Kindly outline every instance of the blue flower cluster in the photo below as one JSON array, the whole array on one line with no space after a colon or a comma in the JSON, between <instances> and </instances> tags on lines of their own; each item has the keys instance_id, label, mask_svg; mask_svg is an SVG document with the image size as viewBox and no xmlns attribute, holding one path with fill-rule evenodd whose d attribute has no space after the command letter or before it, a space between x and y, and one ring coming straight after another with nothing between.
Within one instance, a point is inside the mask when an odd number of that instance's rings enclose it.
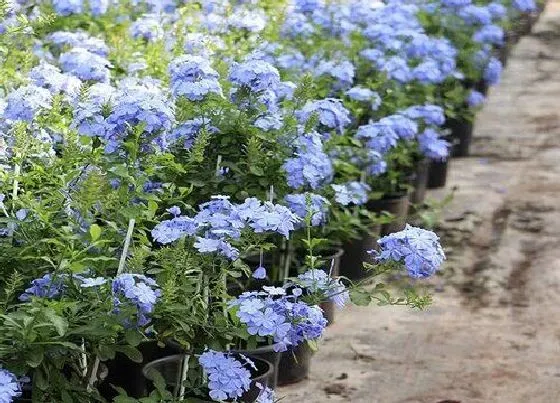
<instances>
[{"instance_id":1,"label":"blue flower cluster","mask_svg":"<svg viewBox=\"0 0 560 403\"><path fill-rule=\"evenodd\" d=\"M22 121L31 122L41 110L46 110L51 108L52 98L51 92L49 90L33 85L27 85L10 92L6 98L6 106L3 112L2 118L13 121Z\"/></svg>"},{"instance_id":2,"label":"blue flower cluster","mask_svg":"<svg viewBox=\"0 0 560 403\"><path fill-rule=\"evenodd\" d=\"M212 350L208 350L201 354L198 359L200 364L208 378L209 397L216 401L225 401L231 399L237 400L249 389L251 381L251 373L240 360L226 353L218 352Z\"/></svg>"},{"instance_id":3,"label":"blue flower cluster","mask_svg":"<svg viewBox=\"0 0 560 403\"><path fill-rule=\"evenodd\" d=\"M61 54L59 58L60 67L63 71L72 75L84 81L108 82L110 78L110 72L111 64L106 58L83 48L74 48Z\"/></svg>"},{"instance_id":4,"label":"blue flower cluster","mask_svg":"<svg viewBox=\"0 0 560 403\"><path fill-rule=\"evenodd\" d=\"M61 73L57 67L47 62L43 62L32 69L29 74L29 78L34 85L47 89L51 92L52 95L63 94L66 101L72 104L76 102L82 85L81 80L71 75Z\"/></svg>"},{"instance_id":5,"label":"blue flower cluster","mask_svg":"<svg viewBox=\"0 0 560 403\"><path fill-rule=\"evenodd\" d=\"M471 90L468 95L467 98L467 102L470 107L475 108L481 105L485 102L485 96L481 93L480 92L475 90Z\"/></svg>"},{"instance_id":6,"label":"blue flower cluster","mask_svg":"<svg viewBox=\"0 0 560 403\"><path fill-rule=\"evenodd\" d=\"M344 206L351 205L361 205L366 203L369 199L368 194L371 190L371 188L368 184L354 181L343 184L332 184L331 187L335 193L335 201L340 204Z\"/></svg>"},{"instance_id":7,"label":"blue flower cluster","mask_svg":"<svg viewBox=\"0 0 560 403\"><path fill-rule=\"evenodd\" d=\"M414 278L423 278L431 276L438 270L445 259L445 255L438 238L436 234L431 231L413 227L407 224L404 230L399 232L393 233L378 240L380 251L377 257L380 261L394 261L403 263L407 270L409 275Z\"/></svg>"},{"instance_id":8,"label":"blue flower cluster","mask_svg":"<svg viewBox=\"0 0 560 403\"><path fill-rule=\"evenodd\" d=\"M92 15L97 16L101 15L106 13L112 0L86 0L88 1L80 0L53 0L52 2L54 10L57 14L63 16L67 16L73 14L80 14L86 12L87 8L85 7L89 6L89 11Z\"/></svg>"},{"instance_id":9,"label":"blue flower cluster","mask_svg":"<svg viewBox=\"0 0 560 403\"><path fill-rule=\"evenodd\" d=\"M321 309L317 306L311 306L301 301L298 301L296 296L288 296L283 289L271 289L260 292L247 292L229 302L230 308L237 308L235 314L243 324L247 326L247 330L250 335L272 338L275 351L286 351L289 346L296 346L305 341L315 340L321 337L327 324Z\"/></svg>"},{"instance_id":10,"label":"blue flower cluster","mask_svg":"<svg viewBox=\"0 0 560 403\"><path fill-rule=\"evenodd\" d=\"M334 129L340 133L341 133L343 129L351 123L350 113L343 105L341 100L332 98L321 99L323 100L308 101L301 110L295 112L300 124L305 124L313 116L317 116L319 125L328 129Z\"/></svg>"},{"instance_id":11,"label":"blue flower cluster","mask_svg":"<svg viewBox=\"0 0 560 403\"><path fill-rule=\"evenodd\" d=\"M154 81L123 80L116 89L106 86L91 86L87 98L79 103L74 112L74 125L82 135L99 137L104 140L106 153L113 153L121 149L122 142L126 140L131 130L142 129L143 151L167 149L167 133L171 130L174 119L174 112L173 107L166 95Z\"/></svg>"},{"instance_id":12,"label":"blue flower cluster","mask_svg":"<svg viewBox=\"0 0 560 403\"><path fill-rule=\"evenodd\" d=\"M232 260L239 258L239 251L229 242L239 239L243 230L250 230L256 233L275 232L282 234L287 238L299 220L297 216L286 207L281 205L268 202L262 202L255 198L248 198L241 204L233 204L223 197L218 197L200 206L200 210L193 218L181 216L160 222L151 232L153 239L158 242L165 244L173 242L184 237L197 237L194 246L199 252L206 253L216 252Z\"/></svg>"},{"instance_id":13,"label":"blue flower cluster","mask_svg":"<svg viewBox=\"0 0 560 403\"><path fill-rule=\"evenodd\" d=\"M0 368L0 402L5 403L10 403L22 395L21 385L16 376L12 373L5 369Z\"/></svg>"},{"instance_id":14,"label":"blue flower cluster","mask_svg":"<svg viewBox=\"0 0 560 403\"><path fill-rule=\"evenodd\" d=\"M43 277L32 280L31 287L27 288L23 294L18 298L22 301L29 301L31 297L48 298L55 298L61 295L66 287L64 283L65 278L60 275L56 276L56 277L49 273L44 275Z\"/></svg>"},{"instance_id":15,"label":"blue flower cluster","mask_svg":"<svg viewBox=\"0 0 560 403\"><path fill-rule=\"evenodd\" d=\"M130 304L136 307L137 311L137 326L143 327L149 324L151 320L150 315L153 311L158 299L161 295L161 291L154 280L143 275L124 273L113 279L111 286L113 297L113 303L117 313L122 305Z\"/></svg>"},{"instance_id":16,"label":"blue flower cluster","mask_svg":"<svg viewBox=\"0 0 560 403\"><path fill-rule=\"evenodd\" d=\"M60 48L67 46L71 48L79 48L84 49L90 52L104 57L108 55L109 49L103 40L91 36L84 32L79 32L57 31L47 36L45 40Z\"/></svg>"},{"instance_id":17,"label":"blue flower cluster","mask_svg":"<svg viewBox=\"0 0 560 403\"><path fill-rule=\"evenodd\" d=\"M435 130L431 128L427 128L422 134L418 136L418 141L420 149L423 155L433 160L437 160L439 161L446 160L449 154L449 144L446 140L439 137L439 133Z\"/></svg>"},{"instance_id":18,"label":"blue flower cluster","mask_svg":"<svg viewBox=\"0 0 560 403\"><path fill-rule=\"evenodd\" d=\"M283 166L287 176L287 182L290 187L296 189L308 186L312 189L316 189L321 186L331 181L333 176L333 168L331 160L323 150L323 144L320 134L314 133L299 136L295 142L295 153L293 157L287 159Z\"/></svg>"},{"instance_id":19,"label":"blue flower cluster","mask_svg":"<svg viewBox=\"0 0 560 403\"><path fill-rule=\"evenodd\" d=\"M229 74L229 80L235 85L247 88L252 92L258 93L263 91L276 89L280 83L280 75L278 71L274 66L267 62L262 60L249 60L242 63L232 65Z\"/></svg>"},{"instance_id":20,"label":"blue flower cluster","mask_svg":"<svg viewBox=\"0 0 560 403\"><path fill-rule=\"evenodd\" d=\"M163 39L164 33L162 29L163 22L161 16L157 14L147 14L142 16L138 19L130 26L129 31L131 36L136 39L142 39L149 42L152 42Z\"/></svg>"},{"instance_id":21,"label":"blue flower cluster","mask_svg":"<svg viewBox=\"0 0 560 403\"><path fill-rule=\"evenodd\" d=\"M211 93L222 95L222 89L218 80L219 76L218 72L212 68L209 60L203 56L189 55L184 55L170 62L169 71L171 79L171 89L174 96L178 97L183 96L192 101L200 101L206 96Z\"/></svg>"},{"instance_id":22,"label":"blue flower cluster","mask_svg":"<svg viewBox=\"0 0 560 403\"><path fill-rule=\"evenodd\" d=\"M285 201L289 209L299 217L302 225L308 214L311 214L311 226L319 226L326 223L330 205L329 201L320 195L312 193L306 193L304 194L290 194L285 196Z\"/></svg>"}]
</instances>

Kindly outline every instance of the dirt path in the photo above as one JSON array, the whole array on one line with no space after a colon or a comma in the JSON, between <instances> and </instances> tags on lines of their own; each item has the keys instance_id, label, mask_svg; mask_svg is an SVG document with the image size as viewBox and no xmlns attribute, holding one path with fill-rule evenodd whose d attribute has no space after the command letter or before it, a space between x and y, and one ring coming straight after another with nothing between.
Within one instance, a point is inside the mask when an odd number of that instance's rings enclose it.
<instances>
[{"instance_id":1,"label":"dirt path","mask_svg":"<svg viewBox=\"0 0 560 403\"><path fill-rule=\"evenodd\" d=\"M500 86L492 89L486 107L477 117L473 158L453 160L448 184L458 187L454 202L447 212L440 232L450 252L444 276L435 280L436 292L433 306L423 313L400 308L350 308L338 314L336 323L330 327L320 350L315 356L309 381L280 390L278 394L288 402L438 403L443 402L480 403L560 403L560 0L550 2L531 36L524 37L514 50ZM431 197L442 197L448 189L433 193Z\"/></svg>"}]
</instances>

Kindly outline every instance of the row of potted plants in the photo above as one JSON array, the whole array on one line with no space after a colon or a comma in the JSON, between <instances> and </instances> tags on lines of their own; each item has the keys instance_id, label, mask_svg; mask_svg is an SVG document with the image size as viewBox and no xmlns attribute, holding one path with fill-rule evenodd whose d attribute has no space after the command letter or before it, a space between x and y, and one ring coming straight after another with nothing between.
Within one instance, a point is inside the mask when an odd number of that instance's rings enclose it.
<instances>
[{"instance_id":1,"label":"row of potted plants","mask_svg":"<svg viewBox=\"0 0 560 403\"><path fill-rule=\"evenodd\" d=\"M76 402L275 401L274 386L303 380L318 342L337 309L348 303L426 307L431 296L415 289L416 280L432 276L446 259L436 234L406 224L409 205L421 206L429 176L444 168L453 140L459 156L467 151L468 136L458 135L482 103L487 86L496 83L518 26L526 29L538 7L529 0L473 4L467 0L396 2L298 0L288 1L37 0L0 2L0 111L0 182L1 242L0 401ZM407 287L384 285L393 273L405 273L413 280Z\"/></svg>"}]
</instances>

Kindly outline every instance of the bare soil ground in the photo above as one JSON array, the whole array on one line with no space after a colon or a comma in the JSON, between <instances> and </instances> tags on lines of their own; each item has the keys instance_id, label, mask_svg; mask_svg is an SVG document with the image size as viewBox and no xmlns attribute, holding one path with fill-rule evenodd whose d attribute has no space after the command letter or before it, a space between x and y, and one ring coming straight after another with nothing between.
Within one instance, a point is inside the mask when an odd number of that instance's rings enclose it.
<instances>
[{"instance_id":1,"label":"bare soil ground","mask_svg":"<svg viewBox=\"0 0 560 403\"><path fill-rule=\"evenodd\" d=\"M280 389L279 394L286 402L477 403L560 403L560 0L552 0L531 35L523 38L514 50L500 85L491 90L487 104L476 120L473 157L452 160L448 184L457 188L453 204L445 211L440 233L449 255L444 274L433 281L435 293L433 306L422 312L396 307L350 307L338 313L336 323L329 328L319 351L314 358L310 379L299 384ZM431 193L429 197L442 198L450 188Z\"/></svg>"}]
</instances>

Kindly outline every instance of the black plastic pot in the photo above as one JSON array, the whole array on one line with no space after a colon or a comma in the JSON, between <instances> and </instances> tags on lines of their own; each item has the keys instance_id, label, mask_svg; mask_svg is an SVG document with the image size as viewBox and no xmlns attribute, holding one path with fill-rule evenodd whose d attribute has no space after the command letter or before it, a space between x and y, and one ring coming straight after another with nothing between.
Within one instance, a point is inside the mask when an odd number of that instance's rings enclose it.
<instances>
[{"instance_id":1,"label":"black plastic pot","mask_svg":"<svg viewBox=\"0 0 560 403\"><path fill-rule=\"evenodd\" d=\"M428 173L430 162L428 159L421 159L417 164L415 173L411 184L414 188L413 192L410 193L409 196L410 203L417 205L424 203L427 187Z\"/></svg>"},{"instance_id":2,"label":"black plastic pot","mask_svg":"<svg viewBox=\"0 0 560 403\"><path fill-rule=\"evenodd\" d=\"M182 371L183 361L185 356L181 354L170 356L148 363L143 370L143 374L149 382L154 379L154 373L158 373L162 376L166 383L169 391L178 397L180 379ZM246 367L252 374L250 387L248 391L244 393L238 402L251 403L256 401L262 390L256 385L258 384L263 388L268 387L273 378L272 364L262 359L253 357L248 357L254 363L256 370L247 363Z\"/></svg>"},{"instance_id":3,"label":"black plastic pot","mask_svg":"<svg viewBox=\"0 0 560 403\"><path fill-rule=\"evenodd\" d=\"M380 234L382 237L391 233L401 231L405 226L408 215L409 207L409 194L404 192L392 195L388 195L381 199L377 200L369 201L366 206L369 211L377 213L387 212L395 216L392 222L386 224L382 224L380 230Z\"/></svg>"},{"instance_id":4,"label":"black plastic pot","mask_svg":"<svg viewBox=\"0 0 560 403\"><path fill-rule=\"evenodd\" d=\"M376 225L367 232L362 234L360 238L351 240L343 244L344 253L341 258L340 265L340 275L344 276L352 280L359 280L364 278L367 274L363 267L363 262L373 263L372 256L367 252L376 248L380 230L380 226Z\"/></svg>"},{"instance_id":5,"label":"black plastic pot","mask_svg":"<svg viewBox=\"0 0 560 403\"><path fill-rule=\"evenodd\" d=\"M451 131L451 140L452 144L451 155L453 157L464 157L469 156L473 132L473 123L464 119L448 119L445 124L445 127Z\"/></svg>"},{"instance_id":6,"label":"black plastic pot","mask_svg":"<svg viewBox=\"0 0 560 403\"><path fill-rule=\"evenodd\" d=\"M313 352L309 346L305 342L292 349L289 349L281 354L278 373L278 386L283 386L299 382L308 377L310 369Z\"/></svg>"},{"instance_id":7,"label":"black plastic pot","mask_svg":"<svg viewBox=\"0 0 560 403\"><path fill-rule=\"evenodd\" d=\"M253 350L232 350L233 353L239 353L244 355L253 357L264 360L272 365L272 376L270 377L268 386L272 389L276 389L277 384L279 363L281 358L282 353L274 351L273 347L271 346L265 346L259 347Z\"/></svg>"},{"instance_id":8,"label":"black plastic pot","mask_svg":"<svg viewBox=\"0 0 560 403\"><path fill-rule=\"evenodd\" d=\"M428 183L427 188L432 189L444 187L446 184L447 178L448 164L448 160L438 161L432 160L429 168Z\"/></svg>"},{"instance_id":9,"label":"black plastic pot","mask_svg":"<svg viewBox=\"0 0 560 403\"><path fill-rule=\"evenodd\" d=\"M329 273L329 271L332 277L338 277L340 274L340 269L341 257L345 254L344 250L339 248L333 251L323 252L319 252L322 258L325 262L323 269ZM334 304L331 300L326 302L324 302L320 305L323 310L324 317L328 320L328 326L334 323L335 319L335 315L336 309Z\"/></svg>"},{"instance_id":10,"label":"black plastic pot","mask_svg":"<svg viewBox=\"0 0 560 403\"><path fill-rule=\"evenodd\" d=\"M158 346L157 342L152 341L143 343L137 347L143 355L143 361L140 363L133 362L125 355L121 353L116 354L115 359L104 362L108 371L108 375L100 384L98 388L102 397L111 402L118 394L111 385L123 388L131 397L140 398L147 395L149 385L143 374L143 368L146 364L155 360L179 353L181 350L179 345L167 344L163 347Z\"/></svg>"}]
</instances>

